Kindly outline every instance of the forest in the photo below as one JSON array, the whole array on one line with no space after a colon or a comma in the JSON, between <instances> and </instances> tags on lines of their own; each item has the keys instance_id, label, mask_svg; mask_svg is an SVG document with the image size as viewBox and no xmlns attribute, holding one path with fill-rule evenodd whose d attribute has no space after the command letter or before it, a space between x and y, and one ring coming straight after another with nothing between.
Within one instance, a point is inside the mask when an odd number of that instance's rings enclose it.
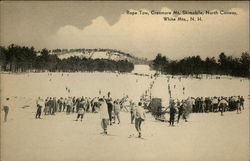
<instances>
[{"instance_id":1,"label":"forest","mask_svg":"<svg viewBox=\"0 0 250 161\"><path fill-rule=\"evenodd\" d=\"M204 61L200 56L196 56L186 57L182 59L178 60L171 60L164 56L160 55L162 54L158 54L151 64L151 68L155 70L159 71L165 74L180 75L193 75L204 74L223 75L227 75L239 77L249 77L250 75L250 54L246 52L243 52L240 57L227 56L227 55L223 52L219 54L218 58L212 57L206 57Z\"/></svg>"},{"instance_id":2,"label":"forest","mask_svg":"<svg viewBox=\"0 0 250 161\"><path fill-rule=\"evenodd\" d=\"M22 72L31 72L29 71L40 72L46 71L55 72L85 72L83 71L91 72L98 71L102 72L106 71L117 72L131 72L134 68L134 64L125 60L121 60L117 61L105 59L91 59L75 57L70 57L66 59L59 59L56 54L49 54L49 50L44 48L40 51L39 55L37 51L35 51L34 47L19 46L12 44L7 47L0 46L0 67L1 71Z\"/></svg>"}]
</instances>

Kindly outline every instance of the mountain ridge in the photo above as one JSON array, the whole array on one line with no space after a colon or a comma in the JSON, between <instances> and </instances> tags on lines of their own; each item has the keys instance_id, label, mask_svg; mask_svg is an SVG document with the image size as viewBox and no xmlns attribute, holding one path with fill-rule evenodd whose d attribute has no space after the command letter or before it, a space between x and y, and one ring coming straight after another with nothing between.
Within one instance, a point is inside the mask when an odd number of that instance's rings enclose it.
<instances>
[{"instance_id":1,"label":"mountain ridge","mask_svg":"<svg viewBox=\"0 0 250 161\"><path fill-rule=\"evenodd\" d=\"M106 59L118 61L121 60L126 60L134 64L148 64L151 62L145 58L140 58L133 55L129 53L124 52L119 50L113 49L101 49L103 48L95 49L88 49L82 48L84 49L61 49L49 50L49 53L53 55L57 55L59 59L65 59L67 58L77 56L75 57L94 59Z\"/></svg>"}]
</instances>

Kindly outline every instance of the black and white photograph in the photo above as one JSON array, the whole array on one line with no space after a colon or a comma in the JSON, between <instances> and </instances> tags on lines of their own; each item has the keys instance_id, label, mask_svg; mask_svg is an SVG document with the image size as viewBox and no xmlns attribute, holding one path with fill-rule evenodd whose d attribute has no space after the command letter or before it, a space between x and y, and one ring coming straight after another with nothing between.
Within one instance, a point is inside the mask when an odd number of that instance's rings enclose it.
<instances>
[{"instance_id":1,"label":"black and white photograph","mask_svg":"<svg viewBox=\"0 0 250 161\"><path fill-rule=\"evenodd\" d=\"M0 161L7 161L168 161L250 161L249 132L250 68L249 37L249 1L0 1L0 105L1 109L0 132Z\"/></svg>"}]
</instances>

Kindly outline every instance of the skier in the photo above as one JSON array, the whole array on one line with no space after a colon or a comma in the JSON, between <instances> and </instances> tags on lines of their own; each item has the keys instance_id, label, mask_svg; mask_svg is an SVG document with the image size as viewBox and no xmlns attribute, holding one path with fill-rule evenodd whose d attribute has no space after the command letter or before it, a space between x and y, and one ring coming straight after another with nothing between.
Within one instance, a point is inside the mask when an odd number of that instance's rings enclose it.
<instances>
[{"instance_id":1,"label":"skier","mask_svg":"<svg viewBox=\"0 0 250 161\"><path fill-rule=\"evenodd\" d=\"M104 131L103 134L107 135L107 128L109 120L108 108L107 105L106 101L102 98L100 98L99 101L100 105L100 109L98 110L100 110L99 114L100 112L101 124Z\"/></svg>"},{"instance_id":2,"label":"skier","mask_svg":"<svg viewBox=\"0 0 250 161\"><path fill-rule=\"evenodd\" d=\"M139 134L138 138L139 137L140 138L142 137L141 130L141 124L143 120L144 122L146 117L145 112L142 106L142 105L141 101L140 103L139 101L138 105L135 110L136 114L135 115L135 127Z\"/></svg>"},{"instance_id":3,"label":"skier","mask_svg":"<svg viewBox=\"0 0 250 161\"><path fill-rule=\"evenodd\" d=\"M177 112L175 107L175 103L174 100L171 99L170 102L170 113L169 126L174 126L175 116L176 112Z\"/></svg>"},{"instance_id":4,"label":"skier","mask_svg":"<svg viewBox=\"0 0 250 161\"><path fill-rule=\"evenodd\" d=\"M82 121L85 111L85 104L84 100L80 100L82 101L80 102L78 107L79 107L77 112L78 114L77 113L77 117L76 121L78 121L78 120L81 116L81 121Z\"/></svg>"},{"instance_id":5,"label":"skier","mask_svg":"<svg viewBox=\"0 0 250 161\"><path fill-rule=\"evenodd\" d=\"M7 119L10 106L9 99L10 98L6 98L6 101L3 106L4 116L4 122L7 122Z\"/></svg>"},{"instance_id":6,"label":"skier","mask_svg":"<svg viewBox=\"0 0 250 161\"><path fill-rule=\"evenodd\" d=\"M113 108L112 99L110 95L110 92L108 92L108 98L106 100L108 109L109 119L109 124L112 125L112 112Z\"/></svg>"},{"instance_id":7,"label":"skier","mask_svg":"<svg viewBox=\"0 0 250 161\"><path fill-rule=\"evenodd\" d=\"M121 109L119 102L118 98L117 100L114 101L114 124L116 120L117 117L118 123L119 125L120 123L120 118L119 114Z\"/></svg>"},{"instance_id":8,"label":"skier","mask_svg":"<svg viewBox=\"0 0 250 161\"><path fill-rule=\"evenodd\" d=\"M44 104L43 98L42 100L39 96L38 99L36 102L37 105L37 109L35 118L38 119L38 118L41 119L42 108L45 107L45 102Z\"/></svg>"}]
</instances>

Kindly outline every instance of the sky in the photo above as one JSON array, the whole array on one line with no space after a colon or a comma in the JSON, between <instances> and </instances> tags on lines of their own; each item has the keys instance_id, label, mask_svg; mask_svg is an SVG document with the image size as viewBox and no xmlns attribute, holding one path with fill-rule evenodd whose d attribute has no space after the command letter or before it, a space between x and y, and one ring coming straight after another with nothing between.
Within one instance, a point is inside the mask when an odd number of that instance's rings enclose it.
<instances>
[{"instance_id":1,"label":"sky","mask_svg":"<svg viewBox=\"0 0 250 161\"><path fill-rule=\"evenodd\" d=\"M45 48L51 49L62 48L66 49L77 48L106 48L115 49L130 53L135 56L152 59L159 53L166 56L171 59L180 59L188 56L199 55L203 58L212 56L216 57L222 52L228 55L240 56L242 52L249 52L249 2L244 1L236 2L231 1L211 2L207 1L203 2L165 2L161 1L155 2L141 2L115 2L109 1L105 2L97 1L44 1L46 2L38 1L0 1L1 6L0 10L1 16L0 31L1 37L0 41L2 46L7 46L13 43L18 45L33 46L38 50ZM139 12L139 10L150 13L152 10L169 12L186 10L187 11L219 11L236 12L238 15L213 15L191 16L194 17L201 17L203 21L164 21L163 17L177 18L180 17L190 19L191 15L182 15L178 16L168 15L128 15L127 11Z\"/></svg>"}]
</instances>

